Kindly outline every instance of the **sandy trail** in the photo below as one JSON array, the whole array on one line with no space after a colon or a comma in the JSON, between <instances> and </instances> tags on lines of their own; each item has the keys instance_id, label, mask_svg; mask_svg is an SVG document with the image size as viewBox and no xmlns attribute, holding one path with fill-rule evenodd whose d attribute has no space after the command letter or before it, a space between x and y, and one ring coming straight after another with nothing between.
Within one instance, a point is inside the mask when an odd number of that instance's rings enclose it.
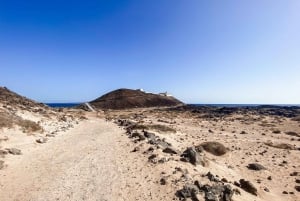
<instances>
[{"instance_id":1,"label":"sandy trail","mask_svg":"<svg viewBox=\"0 0 300 201\"><path fill-rule=\"evenodd\" d=\"M30 150L24 151L22 156L9 163L8 168L0 172L0 201L25 200L30 200L34 201L43 200L127 200L140 200L147 199L143 195L139 195L138 182L143 180L145 175L147 175L147 168L142 168L147 162L139 159L136 154L128 154L132 149L126 136L122 135L123 131L113 124L97 118L82 123L75 128L53 138L47 143ZM151 184L145 186L151 191ZM148 189L141 189L143 193ZM142 172L135 174L137 170ZM148 196L147 201L152 199Z\"/></svg>"}]
</instances>

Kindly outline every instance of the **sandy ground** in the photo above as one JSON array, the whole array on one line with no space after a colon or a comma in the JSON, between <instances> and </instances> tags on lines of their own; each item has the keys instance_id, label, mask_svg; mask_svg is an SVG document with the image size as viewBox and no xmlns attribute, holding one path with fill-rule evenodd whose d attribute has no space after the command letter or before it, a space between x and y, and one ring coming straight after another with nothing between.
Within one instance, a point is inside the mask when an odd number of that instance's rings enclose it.
<instances>
[{"instance_id":1,"label":"sandy ground","mask_svg":"<svg viewBox=\"0 0 300 201\"><path fill-rule=\"evenodd\" d=\"M155 179L153 175L149 175L147 160L140 157L137 153L130 154L132 147L123 131L114 124L110 122L106 122L102 119L94 118L79 124L75 128L63 133L58 134L55 138L51 138L46 144L33 144L26 147L22 147L22 155L18 156L10 155L6 157L6 161L7 167L0 171L0 201L25 200L39 201L46 200L117 200L159 200L163 199L164 193L157 194L159 185L155 184ZM152 181L147 183L147 179Z\"/></svg>"},{"instance_id":2,"label":"sandy ground","mask_svg":"<svg viewBox=\"0 0 300 201\"><path fill-rule=\"evenodd\" d=\"M71 117L66 121L58 121L52 117L51 121L46 119L40 120L40 124L46 129L41 133L27 134L22 132L17 128L0 130L0 150L7 148L16 148L22 151L21 155L5 154L0 160L4 161L4 166L0 171L0 201L26 201L79 200L92 201L100 200L181 200L175 193L186 185L198 181L202 184L214 185L205 175L210 172L225 183L241 192L233 195L233 201L300 201L300 194L295 190L296 180L300 178L300 163L299 150L277 149L264 143L286 143L296 148L300 147L300 137L287 135L288 130L300 134L300 123L287 118L282 117L246 115L248 116L230 115L225 118L213 119L200 118L196 115L188 112L180 112L146 109L136 109L125 111L111 111L104 114L86 113L88 120L79 120ZM148 139L139 140L126 134L125 126L117 126L116 121L123 119L146 125L163 125L174 130L169 131L148 129L158 137L169 143L178 150L178 154L164 153L160 147L149 143ZM187 147L194 146L207 141L217 141L227 147L227 154L220 156L216 156L207 152L205 156L209 163L209 166L195 165L182 161L180 155ZM257 189L258 195L254 196L233 184L241 179L249 180ZM248 163L258 163L264 166L267 170L254 171L247 168ZM35 140L50 133L54 133L53 137L47 137L48 141L41 145ZM22 113L23 117L38 121L38 117L33 117L28 113ZM203 193L199 193L197 199L201 201L205 200ZM280 130L280 133L274 133L273 130ZM290 175L295 172L299 173L295 176Z\"/></svg>"}]
</instances>

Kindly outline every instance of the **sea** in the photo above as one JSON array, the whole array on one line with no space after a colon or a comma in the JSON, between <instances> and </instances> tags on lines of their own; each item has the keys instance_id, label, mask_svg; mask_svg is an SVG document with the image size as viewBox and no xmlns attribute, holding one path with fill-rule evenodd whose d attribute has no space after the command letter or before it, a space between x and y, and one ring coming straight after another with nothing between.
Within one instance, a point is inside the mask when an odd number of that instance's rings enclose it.
<instances>
[{"instance_id":1,"label":"sea","mask_svg":"<svg viewBox=\"0 0 300 201\"><path fill-rule=\"evenodd\" d=\"M74 107L82 103L43 103L45 104L49 106L49 107L58 108L69 108Z\"/></svg>"},{"instance_id":2,"label":"sea","mask_svg":"<svg viewBox=\"0 0 300 201\"><path fill-rule=\"evenodd\" d=\"M189 104L187 105L202 107L200 106L218 107L226 107L230 108L235 107L254 107L267 105L270 106L288 107L295 107L293 106L300 107L300 104ZM44 103L47 105L54 108L61 108L59 107L68 108L73 107L83 103Z\"/></svg>"}]
</instances>

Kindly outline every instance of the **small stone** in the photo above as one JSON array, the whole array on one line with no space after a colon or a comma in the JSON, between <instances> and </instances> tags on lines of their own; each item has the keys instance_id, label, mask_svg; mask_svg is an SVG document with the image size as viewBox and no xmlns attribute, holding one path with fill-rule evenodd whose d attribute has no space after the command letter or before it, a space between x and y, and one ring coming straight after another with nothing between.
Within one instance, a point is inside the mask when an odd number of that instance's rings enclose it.
<instances>
[{"instance_id":1,"label":"small stone","mask_svg":"<svg viewBox=\"0 0 300 201\"><path fill-rule=\"evenodd\" d=\"M253 170L258 171L262 170L266 170L267 169L263 166L257 163L252 163L248 164L247 168Z\"/></svg>"},{"instance_id":2,"label":"small stone","mask_svg":"<svg viewBox=\"0 0 300 201\"><path fill-rule=\"evenodd\" d=\"M162 185L166 185L167 183L167 181L165 177L164 177L160 179L160 184Z\"/></svg>"},{"instance_id":3,"label":"small stone","mask_svg":"<svg viewBox=\"0 0 300 201\"><path fill-rule=\"evenodd\" d=\"M178 151L176 150L172 147L168 147L163 150L164 153L174 154L178 154Z\"/></svg>"},{"instance_id":4,"label":"small stone","mask_svg":"<svg viewBox=\"0 0 300 201\"><path fill-rule=\"evenodd\" d=\"M228 183L228 180L226 178L222 178L221 181L225 183Z\"/></svg>"},{"instance_id":5,"label":"small stone","mask_svg":"<svg viewBox=\"0 0 300 201\"><path fill-rule=\"evenodd\" d=\"M270 176L267 177L268 180L272 180L272 177Z\"/></svg>"},{"instance_id":6,"label":"small stone","mask_svg":"<svg viewBox=\"0 0 300 201\"><path fill-rule=\"evenodd\" d=\"M299 192L300 192L300 186L295 186L295 190Z\"/></svg>"},{"instance_id":7,"label":"small stone","mask_svg":"<svg viewBox=\"0 0 300 201\"><path fill-rule=\"evenodd\" d=\"M266 187L265 186L264 191L269 192L271 191Z\"/></svg>"},{"instance_id":8,"label":"small stone","mask_svg":"<svg viewBox=\"0 0 300 201\"><path fill-rule=\"evenodd\" d=\"M15 155L21 155L21 150L14 148L9 148L7 149L6 149L10 154Z\"/></svg>"},{"instance_id":9,"label":"small stone","mask_svg":"<svg viewBox=\"0 0 300 201\"><path fill-rule=\"evenodd\" d=\"M7 155L8 153L8 151L6 150L0 150L0 156Z\"/></svg>"},{"instance_id":10,"label":"small stone","mask_svg":"<svg viewBox=\"0 0 300 201\"><path fill-rule=\"evenodd\" d=\"M300 174L299 172L293 172L289 175L292 176L299 176Z\"/></svg>"},{"instance_id":11,"label":"small stone","mask_svg":"<svg viewBox=\"0 0 300 201\"><path fill-rule=\"evenodd\" d=\"M46 143L48 139L46 138L40 138L36 140L36 142L41 144Z\"/></svg>"},{"instance_id":12,"label":"small stone","mask_svg":"<svg viewBox=\"0 0 300 201\"><path fill-rule=\"evenodd\" d=\"M140 147L135 147L132 152L135 152L140 151Z\"/></svg>"},{"instance_id":13,"label":"small stone","mask_svg":"<svg viewBox=\"0 0 300 201\"><path fill-rule=\"evenodd\" d=\"M288 194L288 192L287 191L283 191L282 194Z\"/></svg>"}]
</instances>

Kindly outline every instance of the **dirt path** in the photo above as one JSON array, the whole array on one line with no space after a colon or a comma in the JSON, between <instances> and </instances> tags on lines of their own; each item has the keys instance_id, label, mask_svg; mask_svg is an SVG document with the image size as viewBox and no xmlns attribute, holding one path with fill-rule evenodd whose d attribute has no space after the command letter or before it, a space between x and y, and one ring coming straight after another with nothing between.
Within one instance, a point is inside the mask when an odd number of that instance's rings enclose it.
<instances>
[{"instance_id":1,"label":"dirt path","mask_svg":"<svg viewBox=\"0 0 300 201\"><path fill-rule=\"evenodd\" d=\"M30 200L34 201L55 200L102 200L156 200L160 197L152 197L155 192L159 191L159 185L155 184L156 178L152 178L148 177L148 181L144 181L148 174L147 160L135 153L130 153L133 146L128 139L116 125L95 118L82 123L73 129L50 139L46 144L38 145L34 148L26 150L22 150L24 154L17 158L8 162L8 167L0 172L0 201L7 201L17 200L24 201ZM162 192L160 196L165 196ZM139 183L145 183L140 186Z\"/></svg>"}]
</instances>

